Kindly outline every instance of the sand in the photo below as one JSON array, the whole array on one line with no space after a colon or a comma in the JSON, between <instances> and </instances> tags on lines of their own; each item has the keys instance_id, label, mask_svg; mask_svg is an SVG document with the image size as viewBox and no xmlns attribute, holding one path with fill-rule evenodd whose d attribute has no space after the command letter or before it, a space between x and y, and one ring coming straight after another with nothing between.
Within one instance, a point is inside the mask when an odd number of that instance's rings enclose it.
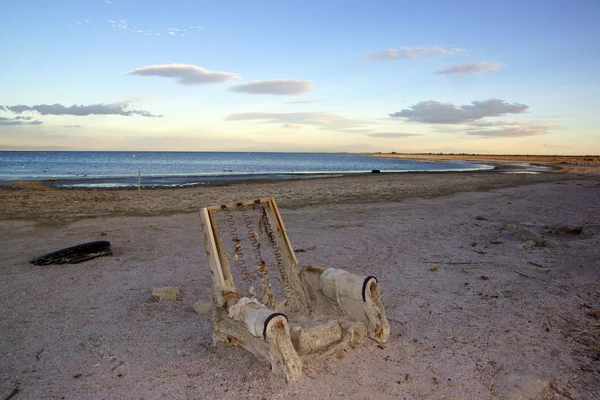
<instances>
[{"instance_id":1,"label":"sand","mask_svg":"<svg viewBox=\"0 0 600 400\"><path fill-rule=\"evenodd\" d=\"M211 188L136 191L126 190L49 190L39 185L0 192L0 398L27 399L289 399L598 399L600 395L600 175L592 171L515 175L492 172L428 174L386 174L296 181L258 182ZM192 304L209 298L211 287L197 213L199 207L270 195L277 199L293 246L301 263L341 268L378 277L392 330L391 340L384 347L367 340L353 351L334 357L308 360L303 380L290 385L271 375L269 368L241 348L211 346L210 314L195 314ZM115 254L75 265L33 266L27 261L40 254L92 240L110 240ZM173 285L181 288L181 300L174 302L149 302L153 288ZM553 227L582 227L579 234L552 232Z\"/></svg>"}]
</instances>

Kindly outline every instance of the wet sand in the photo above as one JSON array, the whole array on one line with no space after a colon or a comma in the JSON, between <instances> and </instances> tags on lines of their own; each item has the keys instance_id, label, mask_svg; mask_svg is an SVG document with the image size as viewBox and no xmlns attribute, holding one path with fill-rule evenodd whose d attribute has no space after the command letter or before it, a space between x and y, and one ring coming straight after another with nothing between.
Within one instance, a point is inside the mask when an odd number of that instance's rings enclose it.
<instances>
[{"instance_id":1,"label":"wet sand","mask_svg":"<svg viewBox=\"0 0 600 400\"><path fill-rule=\"evenodd\" d=\"M600 176L592 168L530 175L498 172L382 174L296 181L254 182L208 188L137 190L55 190L33 183L20 189L0 189L0 381L0 397L16 392L14 399L86 399L109 398L136 399L264 399L351 399L597 399L600 390ZM209 298L211 287L197 213L200 207L273 195L277 200L293 246L307 251L296 254L302 264L335 267L378 277L392 329L391 341L383 347L367 340L353 351L333 357L309 359L303 380L290 386L271 374L268 367L240 348L212 347L210 314L196 315L191 304ZM32 266L28 260L41 254L91 240L110 240L115 254L76 265ZM148 302L153 287L179 286L183 296L176 302Z\"/></svg>"}]
</instances>

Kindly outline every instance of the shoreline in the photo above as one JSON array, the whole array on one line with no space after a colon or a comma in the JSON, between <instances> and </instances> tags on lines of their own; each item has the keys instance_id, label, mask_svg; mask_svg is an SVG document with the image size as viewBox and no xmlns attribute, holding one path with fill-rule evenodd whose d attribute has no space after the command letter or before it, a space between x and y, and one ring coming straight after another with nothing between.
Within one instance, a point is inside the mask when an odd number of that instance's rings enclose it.
<instances>
[{"instance_id":1,"label":"shoreline","mask_svg":"<svg viewBox=\"0 0 600 400\"><path fill-rule=\"evenodd\" d=\"M553 171L560 171L562 167L549 164L515 164L504 161L481 160L478 168L427 170L382 170L360 171L333 171L315 172L263 173L198 175L142 175L141 184L141 189L173 189L211 187L233 185L243 183L252 183L337 178L366 176L375 173L379 175L427 174L470 173L501 172L522 173L541 173ZM22 189L37 187L45 187L50 189L71 190L91 189L114 190L138 190L138 176L132 175L125 177L118 176L112 177L59 178L41 179L0 179L0 190ZM403 158L394 156L374 155L374 157L391 158ZM413 160L419 163L419 158ZM457 159L452 161L466 161Z\"/></svg>"},{"instance_id":2,"label":"shoreline","mask_svg":"<svg viewBox=\"0 0 600 400\"><path fill-rule=\"evenodd\" d=\"M600 165L600 156L596 155L573 156L565 155L521 155L467 154L444 154L422 153L377 153L373 156L387 158L399 158L404 159L441 161L445 160L481 161L507 163L522 162L538 163L541 165Z\"/></svg>"},{"instance_id":3,"label":"shoreline","mask_svg":"<svg viewBox=\"0 0 600 400\"><path fill-rule=\"evenodd\" d=\"M197 212L200 207L238 202L244 200L273 196L281 208L295 209L313 205L400 202L407 199L441 197L463 192L478 192L545 182L552 182L577 178L578 174L564 170L532 174L512 174L510 170L495 169L487 171L465 172L393 173L294 180L273 180L244 182L219 186L143 189L139 192L133 188L127 189L82 188L78 189L53 189L40 182L31 182L18 189L0 189L0 220L29 220L41 225L62 226L84 219L113 216L145 216L172 215ZM594 179L597 174L586 174L587 179Z\"/></svg>"}]
</instances>

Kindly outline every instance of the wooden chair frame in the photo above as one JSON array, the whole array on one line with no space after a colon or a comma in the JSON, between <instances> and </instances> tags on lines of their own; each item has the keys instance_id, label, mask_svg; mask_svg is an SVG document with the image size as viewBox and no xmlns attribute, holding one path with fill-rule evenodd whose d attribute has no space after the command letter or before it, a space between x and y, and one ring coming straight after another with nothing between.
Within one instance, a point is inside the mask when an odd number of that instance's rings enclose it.
<instances>
[{"instance_id":1,"label":"wooden chair frame","mask_svg":"<svg viewBox=\"0 0 600 400\"><path fill-rule=\"evenodd\" d=\"M200 215L204 242L212 279L213 325L213 344L224 343L240 345L261 359L270 363L273 371L284 375L289 382L300 378L304 365L299 355L315 353L328 354L353 345L366 336L382 343L388 341L390 329L380 298L379 286L375 277L363 277L338 269L314 267L300 267L290 242L274 198L266 198L247 202L202 208ZM232 210L240 207L250 208L263 207L281 256L279 271L286 298L273 309L269 309L255 299L244 297L236 288L228 260L216 222L215 214L222 210Z\"/></svg>"}]
</instances>

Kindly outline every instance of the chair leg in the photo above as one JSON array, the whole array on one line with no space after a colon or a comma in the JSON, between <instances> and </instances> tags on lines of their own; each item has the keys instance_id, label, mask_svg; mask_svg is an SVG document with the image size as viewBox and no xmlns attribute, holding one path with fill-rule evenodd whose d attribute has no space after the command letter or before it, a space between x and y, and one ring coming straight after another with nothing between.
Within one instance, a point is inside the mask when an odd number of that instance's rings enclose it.
<instances>
[{"instance_id":1,"label":"chair leg","mask_svg":"<svg viewBox=\"0 0 600 400\"><path fill-rule=\"evenodd\" d=\"M269 346L269 357L273 372L278 370L284 374L288 382L296 381L301 377L304 370L304 366L293 345L291 339L289 326L284 316L278 316L271 321L266 328L266 335Z\"/></svg>"}]
</instances>

